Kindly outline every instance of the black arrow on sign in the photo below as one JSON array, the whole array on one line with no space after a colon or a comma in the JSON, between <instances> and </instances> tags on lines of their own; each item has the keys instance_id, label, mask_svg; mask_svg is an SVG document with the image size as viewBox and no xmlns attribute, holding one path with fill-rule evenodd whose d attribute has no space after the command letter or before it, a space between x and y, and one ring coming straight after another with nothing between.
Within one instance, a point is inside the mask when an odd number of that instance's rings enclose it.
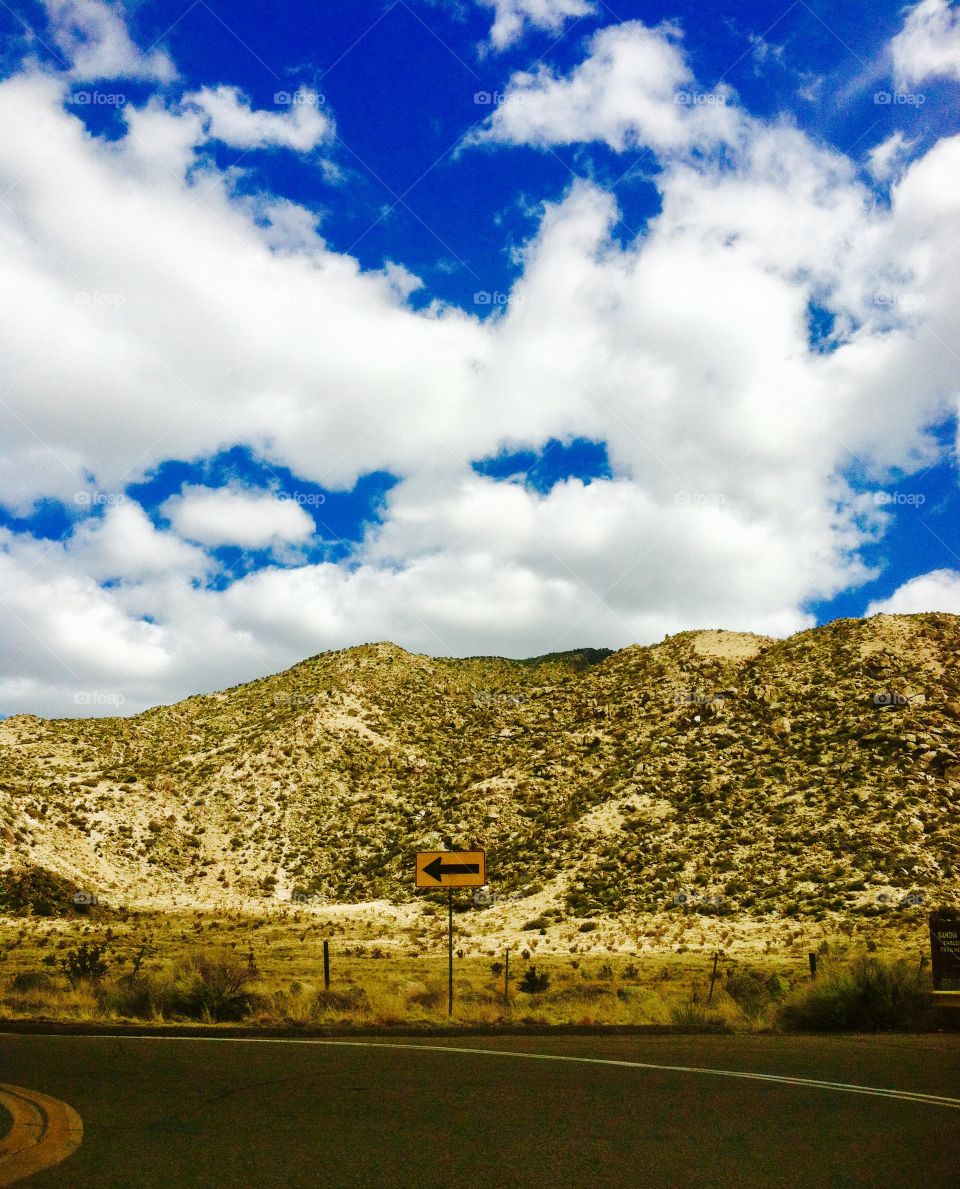
<instances>
[{"instance_id":1,"label":"black arrow on sign","mask_svg":"<svg viewBox=\"0 0 960 1189\"><path fill-rule=\"evenodd\" d=\"M443 875L456 875L479 874L480 869L479 864L444 864L439 856L422 868L422 872L441 883Z\"/></svg>"}]
</instances>

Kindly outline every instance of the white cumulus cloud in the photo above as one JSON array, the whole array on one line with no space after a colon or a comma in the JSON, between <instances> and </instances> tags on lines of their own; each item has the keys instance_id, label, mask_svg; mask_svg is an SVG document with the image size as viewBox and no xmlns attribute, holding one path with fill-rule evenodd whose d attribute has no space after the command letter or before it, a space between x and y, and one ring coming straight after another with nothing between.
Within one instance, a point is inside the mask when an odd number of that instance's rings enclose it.
<instances>
[{"instance_id":1,"label":"white cumulus cloud","mask_svg":"<svg viewBox=\"0 0 960 1189\"><path fill-rule=\"evenodd\" d=\"M190 577L203 575L211 566L202 550L181 540L173 534L156 529L140 505L128 498L109 505L102 518L90 518L80 523L72 534L71 549L87 573L101 580L114 579L139 580L175 572Z\"/></svg>"},{"instance_id":2,"label":"white cumulus cloud","mask_svg":"<svg viewBox=\"0 0 960 1189\"><path fill-rule=\"evenodd\" d=\"M314 534L314 522L304 508L290 500L282 499L270 492L258 492L235 487L213 488L187 484L181 494L168 498L161 507L161 514L171 521L176 531L181 537L210 546L235 545L249 549L257 549L284 542L304 542Z\"/></svg>"},{"instance_id":3,"label":"white cumulus cloud","mask_svg":"<svg viewBox=\"0 0 960 1189\"><path fill-rule=\"evenodd\" d=\"M945 0L922 0L908 10L903 29L891 40L890 47L896 84L905 87L919 84L930 78L941 77L960 79L960 7Z\"/></svg>"},{"instance_id":4,"label":"white cumulus cloud","mask_svg":"<svg viewBox=\"0 0 960 1189\"><path fill-rule=\"evenodd\" d=\"M166 82L176 77L176 69L166 52L154 49L143 51L132 41L126 26L121 5L107 3L102 0L44 0L55 44L65 57L74 77L86 81L93 81L127 77L149 79Z\"/></svg>"},{"instance_id":5,"label":"white cumulus cloud","mask_svg":"<svg viewBox=\"0 0 960 1189\"><path fill-rule=\"evenodd\" d=\"M249 98L236 87L222 85L215 88L205 87L184 96L183 104L203 112L206 136L238 148L284 147L300 152L308 152L331 137L334 123L320 108L318 94L302 92L279 92L288 102L281 111L252 110Z\"/></svg>"},{"instance_id":6,"label":"white cumulus cloud","mask_svg":"<svg viewBox=\"0 0 960 1189\"><path fill-rule=\"evenodd\" d=\"M908 140L901 130L897 130L882 142L867 152L867 166L871 175L878 181L885 182L901 174L917 142Z\"/></svg>"},{"instance_id":7,"label":"white cumulus cloud","mask_svg":"<svg viewBox=\"0 0 960 1189\"><path fill-rule=\"evenodd\" d=\"M684 57L677 28L668 24L650 28L638 20L604 28L590 39L588 56L566 76L559 76L546 66L513 75L500 104L473 140L545 146L602 140L616 150L646 146L658 151L682 150L694 143L706 146L735 137L741 121L728 87L707 92L698 88Z\"/></svg>"},{"instance_id":8,"label":"white cumulus cloud","mask_svg":"<svg viewBox=\"0 0 960 1189\"><path fill-rule=\"evenodd\" d=\"M622 645L690 627L742 628L781 634L810 625L809 604L870 579L859 550L883 531L884 516L843 480L852 463L874 480L932 463L940 451L930 428L955 415L960 401L960 278L952 251L960 215L960 137L947 137L907 162L894 144L874 157L876 171L890 171L890 203L878 203L853 161L783 122L762 120L699 89L674 31L631 23L594 37L583 62L562 78L548 71L517 82L490 124L490 153L514 144L602 141L624 154L644 143L656 157L660 211L625 237L615 197L596 182L579 180L541 208L504 313L487 319L437 303L416 311L407 303L419 280L397 263L370 272L323 240L312 211L269 195L253 200L198 150L216 125L205 103L127 105L127 135L106 143L64 109L64 81L26 69L0 85L0 388L0 494L11 508L96 489L117 499L101 516L82 517L61 543L6 532L0 541L0 608L7 645L0 674L2 708L73 713L75 690L122 687L126 710L249 679L318 651L382 637L430 653L526 655L584 644ZM364 474L385 469L400 480L346 564L300 564L314 525L304 509L265 490L189 486L162 507L172 526L159 528L122 492L169 459L199 460L238 444L309 482L347 490ZM580 437L606 442L613 478L559 483L548 493L474 474L471 459ZM218 569L208 550L225 543L275 550L271 565L230 584L206 581ZM264 128L238 91L225 91L226 135L264 143ZM811 346L808 319L811 304L834 320L830 341Z\"/></svg>"},{"instance_id":9,"label":"white cumulus cloud","mask_svg":"<svg viewBox=\"0 0 960 1189\"><path fill-rule=\"evenodd\" d=\"M494 10L495 18L490 35L491 43L496 49L501 50L518 41L529 27L544 29L558 33L568 21L585 16L595 11L595 5L589 0L478 0L481 5Z\"/></svg>"},{"instance_id":10,"label":"white cumulus cloud","mask_svg":"<svg viewBox=\"0 0 960 1189\"><path fill-rule=\"evenodd\" d=\"M960 571L945 568L915 577L899 587L888 598L870 602L866 612L867 616L879 613L898 614L910 614L924 612L942 612L960 615Z\"/></svg>"}]
</instances>

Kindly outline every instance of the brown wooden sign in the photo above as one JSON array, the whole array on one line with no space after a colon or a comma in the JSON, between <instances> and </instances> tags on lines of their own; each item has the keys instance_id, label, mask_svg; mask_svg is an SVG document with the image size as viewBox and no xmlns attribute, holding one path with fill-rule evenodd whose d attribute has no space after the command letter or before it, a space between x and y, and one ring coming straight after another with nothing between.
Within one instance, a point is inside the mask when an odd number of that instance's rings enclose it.
<instances>
[{"instance_id":1,"label":"brown wooden sign","mask_svg":"<svg viewBox=\"0 0 960 1189\"><path fill-rule=\"evenodd\" d=\"M930 914L929 921L933 983L935 989L940 989L944 982L955 982L960 989L960 912L955 910L939 909Z\"/></svg>"}]
</instances>

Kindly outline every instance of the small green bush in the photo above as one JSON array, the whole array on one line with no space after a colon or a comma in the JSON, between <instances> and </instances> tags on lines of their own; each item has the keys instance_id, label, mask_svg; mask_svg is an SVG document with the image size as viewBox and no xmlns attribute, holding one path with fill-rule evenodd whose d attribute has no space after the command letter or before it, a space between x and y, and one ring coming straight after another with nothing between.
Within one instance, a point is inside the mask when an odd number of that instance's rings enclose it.
<instances>
[{"instance_id":1,"label":"small green bush","mask_svg":"<svg viewBox=\"0 0 960 1189\"><path fill-rule=\"evenodd\" d=\"M10 869L0 872L0 914L15 916L32 915L46 917L61 917L74 915L79 908L86 909L87 905L78 906L73 897L80 889L69 881L43 868L34 866L14 870Z\"/></svg>"},{"instance_id":2,"label":"small green bush","mask_svg":"<svg viewBox=\"0 0 960 1189\"><path fill-rule=\"evenodd\" d=\"M44 972L31 972L19 972L13 979L9 988L14 992L20 993L38 991L45 991L53 989L54 984L50 977Z\"/></svg>"},{"instance_id":3,"label":"small green bush","mask_svg":"<svg viewBox=\"0 0 960 1189\"><path fill-rule=\"evenodd\" d=\"M98 998L101 1006L107 1013L139 1019L149 1019L156 1015L163 1015L172 1008L172 992L170 986L153 977L126 975L114 983L102 987Z\"/></svg>"},{"instance_id":4,"label":"small green bush","mask_svg":"<svg viewBox=\"0 0 960 1189\"><path fill-rule=\"evenodd\" d=\"M720 1027L729 1030L720 1014L695 1003L687 1002L672 1007L670 1014L672 1023L684 1027L698 1027L714 1029Z\"/></svg>"},{"instance_id":5,"label":"small green bush","mask_svg":"<svg viewBox=\"0 0 960 1189\"><path fill-rule=\"evenodd\" d=\"M593 1003L603 1000L612 1000L617 997L611 988L603 986L578 984L571 986L559 988L549 994L548 1001L552 1003Z\"/></svg>"},{"instance_id":6,"label":"small green bush","mask_svg":"<svg viewBox=\"0 0 960 1189\"><path fill-rule=\"evenodd\" d=\"M539 971L535 965L531 965L525 972L518 984L518 990L530 994L534 994L546 991L549 986L550 978L546 971Z\"/></svg>"},{"instance_id":7,"label":"small green bush","mask_svg":"<svg viewBox=\"0 0 960 1189\"><path fill-rule=\"evenodd\" d=\"M240 1020L248 1014L251 1006L251 997L248 989L249 971L237 962L211 960L201 955L190 960L177 974L171 1005L176 1012L189 1018L216 1022Z\"/></svg>"},{"instance_id":8,"label":"small green bush","mask_svg":"<svg viewBox=\"0 0 960 1189\"><path fill-rule=\"evenodd\" d=\"M314 997L311 1007L311 1015L315 1017L331 1012L348 1012L362 1010L367 1004L367 997L365 991L358 987L348 987L345 991L331 990L318 991ZM416 997L412 997L411 1002L418 1001Z\"/></svg>"},{"instance_id":9,"label":"small green bush","mask_svg":"<svg viewBox=\"0 0 960 1189\"><path fill-rule=\"evenodd\" d=\"M754 1018L762 1014L769 1004L783 999L788 989L784 980L777 974L766 975L760 971L750 970L738 970L731 973L726 980L725 988L727 993L749 1017Z\"/></svg>"},{"instance_id":10,"label":"small green bush","mask_svg":"<svg viewBox=\"0 0 960 1189\"><path fill-rule=\"evenodd\" d=\"M930 1018L929 991L921 982L913 965L905 960L888 963L874 957L862 956L847 968L826 969L821 978L813 981L784 1004L779 1013L780 1025L789 1030L836 1031L846 1030L859 1031L907 1030L922 1028Z\"/></svg>"},{"instance_id":11,"label":"small green bush","mask_svg":"<svg viewBox=\"0 0 960 1189\"><path fill-rule=\"evenodd\" d=\"M438 983L422 990L416 991L408 996L408 1003L422 1007L428 1010L437 1010L442 1007L446 1007L448 999L448 989Z\"/></svg>"},{"instance_id":12,"label":"small green bush","mask_svg":"<svg viewBox=\"0 0 960 1189\"><path fill-rule=\"evenodd\" d=\"M60 962L71 986L75 987L84 982L98 982L107 973L108 965L104 958L106 948L104 944L82 942Z\"/></svg>"}]
</instances>

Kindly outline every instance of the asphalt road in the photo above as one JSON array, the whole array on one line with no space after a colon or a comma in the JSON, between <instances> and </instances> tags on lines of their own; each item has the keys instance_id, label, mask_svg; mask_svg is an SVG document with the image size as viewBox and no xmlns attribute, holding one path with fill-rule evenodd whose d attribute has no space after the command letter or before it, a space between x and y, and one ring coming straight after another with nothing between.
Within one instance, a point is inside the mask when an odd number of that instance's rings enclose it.
<instances>
[{"instance_id":1,"label":"asphalt road","mask_svg":"<svg viewBox=\"0 0 960 1189\"><path fill-rule=\"evenodd\" d=\"M83 1121L83 1143L66 1161L23 1183L38 1187L255 1187L380 1186L449 1189L496 1186L893 1186L960 1186L960 1035L817 1037L475 1037L441 1040L336 1043L20 1035L0 1035L0 1081L42 1091L72 1105ZM809 1084L705 1073L703 1069L756 1073L897 1091L899 1097ZM702 1072L603 1063L613 1061L700 1068ZM550 1054L594 1060L544 1060L519 1054ZM915 1096L945 1096L952 1104Z\"/></svg>"}]
</instances>

